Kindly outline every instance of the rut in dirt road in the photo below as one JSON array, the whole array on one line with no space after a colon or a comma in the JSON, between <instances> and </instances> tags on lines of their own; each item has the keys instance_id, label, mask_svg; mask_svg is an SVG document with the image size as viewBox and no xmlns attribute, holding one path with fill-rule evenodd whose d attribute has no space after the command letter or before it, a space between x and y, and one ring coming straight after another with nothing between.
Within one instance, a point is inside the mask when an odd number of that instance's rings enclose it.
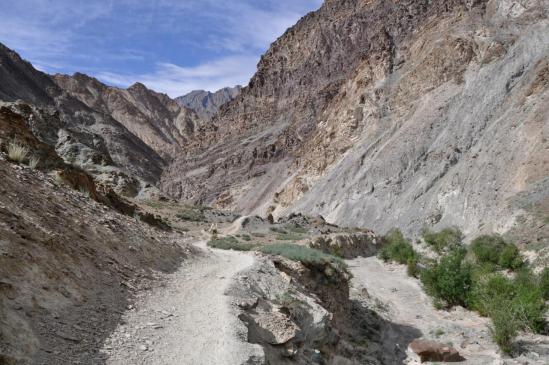
<instances>
[{"instance_id":1,"label":"rut in dirt road","mask_svg":"<svg viewBox=\"0 0 549 365\"><path fill-rule=\"evenodd\" d=\"M183 265L179 271L167 277L166 287L157 288L139 298L134 308L124 315L124 321L109 338L104 349L108 354L107 365L132 365L136 364L159 365L206 365L217 364L236 365L244 363L251 358L263 358L263 352L260 346L250 344L246 342L246 326L239 320L237 311L231 304L231 299L224 294L239 272L248 268L255 262L252 255L240 252L218 250L206 248L205 242L197 243L204 253L196 259Z\"/></svg>"}]
</instances>

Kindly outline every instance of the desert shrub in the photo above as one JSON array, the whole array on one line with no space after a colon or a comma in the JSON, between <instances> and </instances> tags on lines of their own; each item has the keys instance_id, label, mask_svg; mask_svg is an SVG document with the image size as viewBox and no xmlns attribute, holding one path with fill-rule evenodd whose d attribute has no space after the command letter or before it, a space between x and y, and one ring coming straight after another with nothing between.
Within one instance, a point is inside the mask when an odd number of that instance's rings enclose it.
<instances>
[{"instance_id":1,"label":"desert shrub","mask_svg":"<svg viewBox=\"0 0 549 365\"><path fill-rule=\"evenodd\" d=\"M206 220L203 210L197 207L186 207L181 210L180 210L176 216L182 220L186 221L197 222L202 222Z\"/></svg>"},{"instance_id":2,"label":"desert shrub","mask_svg":"<svg viewBox=\"0 0 549 365\"><path fill-rule=\"evenodd\" d=\"M265 233L257 232L252 232L251 235L255 237L262 238L266 237L266 234Z\"/></svg>"},{"instance_id":3,"label":"desert shrub","mask_svg":"<svg viewBox=\"0 0 549 365\"><path fill-rule=\"evenodd\" d=\"M445 228L438 232L434 232L429 230L425 230L421 233L426 244L430 246L434 251L440 254L461 245L463 240L463 234L459 229L455 228Z\"/></svg>"},{"instance_id":4,"label":"desert shrub","mask_svg":"<svg viewBox=\"0 0 549 365\"><path fill-rule=\"evenodd\" d=\"M270 231L277 233L283 234L287 234L288 232L285 230L279 227L269 227Z\"/></svg>"},{"instance_id":5,"label":"desert shrub","mask_svg":"<svg viewBox=\"0 0 549 365\"><path fill-rule=\"evenodd\" d=\"M295 233L301 234L305 234L309 231L307 229L297 224L292 224L286 227L288 231Z\"/></svg>"},{"instance_id":6,"label":"desert shrub","mask_svg":"<svg viewBox=\"0 0 549 365\"><path fill-rule=\"evenodd\" d=\"M219 249L229 250L244 251L249 251L257 248L258 245L245 242L241 242L233 236L219 237L215 236L208 242L208 246Z\"/></svg>"},{"instance_id":7,"label":"desert shrub","mask_svg":"<svg viewBox=\"0 0 549 365\"><path fill-rule=\"evenodd\" d=\"M435 298L440 300L444 300L449 306L460 305L465 305L471 285L472 280L471 271L471 266L464 261L465 253L464 249L455 249L445 256L437 263L421 272L420 278L425 288L426 292Z\"/></svg>"},{"instance_id":8,"label":"desert shrub","mask_svg":"<svg viewBox=\"0 0 549 365\"><path fill-rule=\"evenodd\" d=\"M544 314L547 308L543 297L542 278L535 275L527 268L522 268L514 278L508 278L498 273L494 273L475 282L469 298L469 308L477 311L482 315L490 317L492 321L491 333L494 340L503 351L509 352L512 348L512 342L518 331L526 330L536 332L542 331L545 326Z\"/></svg>"},{"instance_id":9,"label":"desert shrub","mask_svg":"<svg viewBox=\"0 0 549 365\"><path fill-rule=\"evenodd\" d=\"M513 244L507 243L501 236L495 235L482 235L473 240L470 246L470 250L478 263L483 264L489 263L494 265L498 265L504 268L515 270L523 266L524 262L517 247Z\"/></svg>"},{"instance_id":10,"label":"desert shrub","mask_svg":"<svg viewBox=\"0 0 549 365\"><path fill-rule=\"evenodd\" d=\"M298 241L303 239L303 235L295 233L280 233L276 235L276 239L278 240L285 241Z\"/></svg>"},{"instance_id":11,"label":"desert shrub","mask_svg":"<svg viewBox=\"0 0 549 365\"><path fill-rule=\"evenodd\" d=\"M407 264L409 260L415 259L417 257L417 253L414 250L409 241L405 239L401 231L397 229L388 232L383 238L384 243L383 247L379 251L378 255L382 260L387 261L394 261L401 264Z\"/></svg>"},{"instance_id":12,"label":"desert shrub","mask_svg":"<svg viewBox=\"0 0 549 365\"><path fill-rule=\"evenodd\" d=\"M542 272L540 275L539 283L540 289L545 300L549 300L549 268L546 267Z\"/></svg>"},{"instance_id":13,"label":"desert shrub","mask_svg":"<svg viewBox=\"0 0 549 365\"><path fill-rule=\"evenodd\" d=\"M417 257L413 257L408 260L407 265L407 275L411 277L419 277L420 271L418 264L419 264L419 261Z\"/></svg>"},{"instance_id":14,"label":"desert shrub","mask_svg":"<svg viewBox=\"0 0 549 365\"><path fill-rule=\"evenodd\" d=\"M509 244L503 248L500 254L499 258L498 263L501 267L509 269L514 270L518 269L524 265L524 262L517 247L513 244Z\"/></svg>"},{"instance_id":15,"label":"desert shrub","mask_svg":"<svg viewBox=\"0 0 549 365\"><path fill-rule=\"evenodd\" d=\"M11 141L8 145L7 148L8 158L12 161L19 163L23 163L27 158L29 154L29 148L20 143L15 141Z\"/></svg>"},{"instance_id":16,"label":"desert shrub","mask_svg":"<svg viewBox=\"0 0 549 365\"><path fill-rule=\"evenodd\" d=\"M269 254L282 256L294 261L298 261L307 264L321 264L330 263L341 268L346 268L346 265L342 259L315 249L305 246L287 243L278 243L276 244L266 245L259 248L259 251Z\"/></svg>"},{"instance_id":17,"label":"desert shrub","mask_svg":"<svg viewBox=\"0 0 549 365\"><path fill-rule=\"evenodd\" d=\"M251 241L252 239L250 235L248 234L244 234L240 237L244 240L247 241Z\"/></svg>"}]
</instances>

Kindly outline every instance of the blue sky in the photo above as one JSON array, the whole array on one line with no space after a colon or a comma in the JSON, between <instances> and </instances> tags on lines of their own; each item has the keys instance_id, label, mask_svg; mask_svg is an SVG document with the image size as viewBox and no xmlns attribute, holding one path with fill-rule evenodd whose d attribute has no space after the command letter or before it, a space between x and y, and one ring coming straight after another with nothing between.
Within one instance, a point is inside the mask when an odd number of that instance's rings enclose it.
<instances>
[{"instance_id":1,"label":"blue sky","mask_svg":"<svg viewBox=\"0 0 549 365\"><path fill-rule=\"evenodd\" d=\"M320 7L323 0L86 0L0 0L0 41L20 54L37 68L48 73L64 73L71 74L77 71L91 75L111 85L126 87L138 81L157 91L164 92L174 97L195 89L216 90L224 86L245 85L253 74L260 57L272 42L303 15Z\"/></svg>"}]
</instances>

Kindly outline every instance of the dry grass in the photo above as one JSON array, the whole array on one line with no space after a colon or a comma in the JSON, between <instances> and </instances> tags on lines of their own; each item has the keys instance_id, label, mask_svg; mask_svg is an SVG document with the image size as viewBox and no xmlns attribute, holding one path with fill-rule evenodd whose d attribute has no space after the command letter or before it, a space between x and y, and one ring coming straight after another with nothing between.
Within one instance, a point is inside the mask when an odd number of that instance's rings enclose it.
<instances>
[{"instance_id":1,"label":"dry grass","mask_svg":"<svg viewBox=\"0 0 549 365\"><path fill-rule=\"evenodd\" d=\"M25 146L15 141L13 141L8 144L7 150L8 154L8 158L12 161L19 163L23 163L26 159L29 153L29 149Z\"/></svg>"},{"instance_id":2,"label":"dry grass","mask_svg":"<svg viewBox=\"0 0 549 365\"><path fill-rule=\"evenodd\" d=\"M40 162L40 158L35 156L31 157L28 164L30 168L34 170L35 169L37 168Z\"/></svg>"}]
</instances>

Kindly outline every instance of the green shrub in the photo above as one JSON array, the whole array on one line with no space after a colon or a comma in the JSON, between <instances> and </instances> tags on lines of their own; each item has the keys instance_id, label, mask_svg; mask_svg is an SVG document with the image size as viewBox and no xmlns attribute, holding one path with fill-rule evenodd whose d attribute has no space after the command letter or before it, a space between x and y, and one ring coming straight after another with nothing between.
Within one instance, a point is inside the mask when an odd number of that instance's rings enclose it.
<instances>
[{"instance_id":1,"label":"green shrub","mask_svg":"<svg viewBox=\"0 0 549 365\"><path fill-rule=\"evenodd\" d=\"M247 241L251 241L252 239L250 235L248 234L243 234L242 237L243 240Z\"/></svg>"},{"instance_id":2,"label":"green shrub","mask_svg":"<svg viewBox=\"0 0 549 365\"><path fill-rule=\"evenodd\" d=\"M13 141L8 144L7 148L8 158L12 161L19 163L23 163L27 158L29 154L29 148L15 141Z\"/></svg>"},{"instance_id":3,"label":"green shrub","mask_svg":"<svg viewBox=\"0 0 549 365\"><path fill-rule=\"evenodd\" d=\"M388 232L383 238L384 244L378 253L378 257L385 261L394 261L401 264L407 264L409 260L417 259L417 255L410 243L404 237L400 230L396 229Z\"/></svg>"},{"instance_id":4,"label":"green shrub","mask_svg":"<svg viewBox=\"0 0 549 365\"><path fill-rule=\"evenodd\" d=\"M419 261L417 257L413 257L415 258L410 258L407 263L407 275L411 277L419 277L420 271L419 267L418 265Z\"/></svg>"},{"instance_id":5,"label":"green shrub","mask_svg":"<svg viewBox=\"0 0 549 365\"><path fill-rule=\"evenodd\" d=\"M232 236L227 236L225 237L212 237L208 243L208 246L219 249L229 250L244 251L249 251L254 249L258 247L258 245L249 243L241 242L236 238Z\"/></svg>"},{"instance_id":6,"label":"green shrub","mask_svg":"<svg viewBox=\"0 0 549 365\"><path fill-rule=\"evenodd\" d=\"M502 251L505 247L506 243L503 238L497 235L483 235L476 238L471 242L470 249L474 255L478 263L488 263L499 264L499 258Z\"/></svg>"},{"instance_id":7,"label":"green shrub","mask_svg":"<svg viewBox=\"0 0 549 365\"><path fill-rule=\"evenodd\" d=\"M444 252L452 249L461 245L463 240L463 234L459 229L455 228L445 228L438 232L433 232L428 230L424 230L422 234L424 240L426 244L430 246L434 251L440 254Z\"/></svg>"},{"instance_id":8,"label":"green shrub","mask_svg":"<svg viewBox=\"0 0 549 365\"><path fill-rule=\"evenodd\" d=\"M518 331L527 330L540 333L545 326L544 314L547 308L543 296L543 291L540 284L541 278L537 278L529 269L525 268L518 272L515 278L508 278L498 273L492 274L475 282L469 298L469 307L492 319L492 326L491 330L494 341L500 346L503 351L509 352L512 347L512 342Z\"/></svg>"},{"instance_id":9,"label":"green shrub","mask_svg":"<svg viewBox=\"0 0 549 365\"><path fill-rule=\"evenodd\" d=\"M303 239L303 237L301 234L293 233L281 233L276 235L276 239L278 240L285 241L298 241Z\"/></svg>"},{"instance_id":10,"label":"green shrub","mask_svg":"<svg viewBox=\"0 0 549 365\"><path fill-rule=\"evenodd\" d=\"M252 232L251 235L255 237L262 238L266 237L266 234L265 233L257 232Z\"/></svg>"},{"instance_id":11,"label":"green shrub","mask_svg":"<svg viewBox=\"0 0 549 365\"><path fill-rule=\"evenodd\" d=\"M540 289L542 293L542 295L545 300L549 300L549 268L546 267L540 275L539 282Z\"/></svg>"},{"instance_id":12,"label":"green shrub","mask_svg":"<svg viewBox=\"0 0 549 365\"><path fill-rule=\"evenodd\" d=\"M206 220L203 210L197 207L184 207L176 216L179 218L185 221L198 222L202 222Z\"/></svg>"},{"instance_id":13,"label":"green shrub","mask_svg":"<svg viewBox=\"0 0 549 365\"><path fill-rule=\"evenodd\" d=\"M524 262L517 247L513 244L509 244L501 251L498 263L501 267L509 269L514 270L518 269L523 266Z\"/></svg>"},{"instance_id":14,"label":"green shrub","mask_svg":"<svg viewBox=\"0 0 549 365\"><path fill-rule=\"evenodd\" d=\"M286 227L288 231L295 233L301 234L305 234L309 231L305 228L297 224L292 224Z\"/></svg>"},{"instance_id":15,"label":"green shrub","mask_svg":"<svg viewBox=\"0 0 549 365\"><path fill-rule=\"evenodd\" d=\"M279 227L269 227L270 231L277 233L283 234L287 234L288 232L285 230Z\"/></svg>"},{"instance_id":16,"label":"green shrub","mask_svg":"<svg viewBox=\"0 0 549 365\"><path fill-rule=\"evenodd\" d=\"M426 292L435 298L446 301L449 306L460 305L465 305L471 285L472 279L471 271L471 266L464 261L465 254L465 250L461 249L455 249L447 255L442 258L439 262L421 272L420 278L425 288Z\"/></svg>"},{"instance_id":17,"label":"green shrub","mask_svg":"<svg viewBox=\"0 0 549 365\"><path fill-rule=\"evenodd\" d=\"M482 235L473 240L470 246L470 250L478 263L483 264L489 263L494 265L498 265L503 268L514 270L516 270L523 266L524 262L517 247L513 244L507 243L501 236L495 235Z\"/></svg>"},{"instance_id":18,"label":"green shrub","mask_svg":"<svg viewBox=\"0 0 549 365\"><path fill-rule=\"evenodd\" d=\"M278 243L263 246L259 248L259 251L269 254L282 256L294 261L298 261L307 264L321 264L330 263L341 268L346 268L346 265L342 259L315 249L305 246L287 243Z\"/></svg>"}]
</instances>

